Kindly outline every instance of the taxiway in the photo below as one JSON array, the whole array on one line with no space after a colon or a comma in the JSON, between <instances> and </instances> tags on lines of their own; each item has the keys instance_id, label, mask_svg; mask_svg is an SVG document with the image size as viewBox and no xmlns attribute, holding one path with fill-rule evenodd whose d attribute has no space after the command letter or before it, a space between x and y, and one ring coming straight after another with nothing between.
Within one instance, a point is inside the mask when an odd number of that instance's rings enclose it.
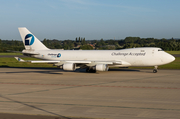
<instances>
[{"instance_id":1,"label":"taxiway","mask_svg":"<svg viewBox=\"0 0 180 119\"><path fill-rule=\"evenodd\" d=\"M112 69L108 72L88 73L79 71L73 72L67 72L57 69L18 68L0 68L0 113L4 113L38 115L50 115L65 118L82 117L91 118L124 119L137 119L141 118L146 119L159 119L180 118L180 70L161 70L157 73L152 73L152 70L142 69L143 70L120 69Z\"/></svg>"}]
</instances>

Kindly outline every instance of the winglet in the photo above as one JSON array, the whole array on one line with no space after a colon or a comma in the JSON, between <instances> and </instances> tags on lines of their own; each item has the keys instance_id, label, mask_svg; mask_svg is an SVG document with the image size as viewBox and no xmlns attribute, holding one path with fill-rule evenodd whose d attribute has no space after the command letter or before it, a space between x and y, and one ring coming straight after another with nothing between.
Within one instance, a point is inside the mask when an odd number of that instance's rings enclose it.
<instances>
[{"instance_id":1,"label":"winglet","mask_svg":"<svg viewBox=\"0 0 180 119\"><path fill-rule=\"evenodd\" d=\"M25 62L26 61L18 57L14 57L17 61L21 62Z\"/></svg>"}]
</instances>

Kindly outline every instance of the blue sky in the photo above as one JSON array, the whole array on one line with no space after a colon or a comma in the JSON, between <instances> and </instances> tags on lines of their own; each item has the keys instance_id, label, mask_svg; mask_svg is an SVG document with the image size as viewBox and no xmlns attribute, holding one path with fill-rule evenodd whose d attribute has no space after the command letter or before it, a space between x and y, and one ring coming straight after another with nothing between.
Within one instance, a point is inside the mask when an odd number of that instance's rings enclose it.
<instances>
[{"instance_id":1,"label":"blue sky","mask_svg":"<svg viewBox=\"0 0 180 119\"><path fill-rule=\"evenodd\" d=\"M50 39L55 39L64 40L69 39L73 40L77 37L85 37L87 41L95 39L100 40L101 38L106 39L123 39L129 36L145 38L149 37L158 38L180 38L180 0L0 0L0 39L5 40L19 40L21 39L18 31L18 27L27 27L35 36L41 40L45 38Z\"/></svg>"}]
</instances>

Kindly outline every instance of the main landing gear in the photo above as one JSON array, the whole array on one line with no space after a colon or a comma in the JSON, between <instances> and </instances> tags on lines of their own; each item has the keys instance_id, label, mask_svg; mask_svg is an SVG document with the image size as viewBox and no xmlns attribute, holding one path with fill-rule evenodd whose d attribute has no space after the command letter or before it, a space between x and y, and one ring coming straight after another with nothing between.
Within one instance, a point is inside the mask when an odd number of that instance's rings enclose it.
<instances>
[{"instance_id":1,"label":"main landing gear","mask_svg":"<svg viewBox=\"0 0 180 119\"><path fill-rule=\"evenodd\" d=\"M86 72L91 73L96 73L96 70L91 67L88 67L86 70Z\"/></svg>"},{"instance_id":2,"label":"main landing gear","mask_svg":"<svg viewBox=\"0 0 180 119\"><path fill-rule=\"evenodd\" d=\"M154 66L153 73L157 73L158 69L157 71L158 66Z\"/></svg>"}]
</instances>

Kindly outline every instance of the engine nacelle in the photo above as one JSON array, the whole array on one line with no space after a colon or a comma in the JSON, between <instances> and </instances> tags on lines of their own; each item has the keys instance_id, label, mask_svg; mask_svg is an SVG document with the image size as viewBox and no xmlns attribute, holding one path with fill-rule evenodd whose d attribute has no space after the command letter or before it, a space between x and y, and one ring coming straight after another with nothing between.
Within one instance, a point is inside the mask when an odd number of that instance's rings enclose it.
<instances>
[{"instance_id":1,"label":"engine nacelle","mask_svg":"<svg viewBox=\"0 0 180 119\"><path fill-rule=\"evenodd\" d=\"M76 65L73 63L66 63L64 64L63 65L63 70L74 71L76 69Z\"/></svg>"},{"instance_id":2,"label":"engine nacelle","mask_svg":"<svg viewBox=\"0 0 180 119\"><path fill-rule=\"evenodd\" d=\"M107 64L98 64L95 66L97 72L98 71L108 71L109 68L108 68Z\"/></svg>"}]
</instances>

